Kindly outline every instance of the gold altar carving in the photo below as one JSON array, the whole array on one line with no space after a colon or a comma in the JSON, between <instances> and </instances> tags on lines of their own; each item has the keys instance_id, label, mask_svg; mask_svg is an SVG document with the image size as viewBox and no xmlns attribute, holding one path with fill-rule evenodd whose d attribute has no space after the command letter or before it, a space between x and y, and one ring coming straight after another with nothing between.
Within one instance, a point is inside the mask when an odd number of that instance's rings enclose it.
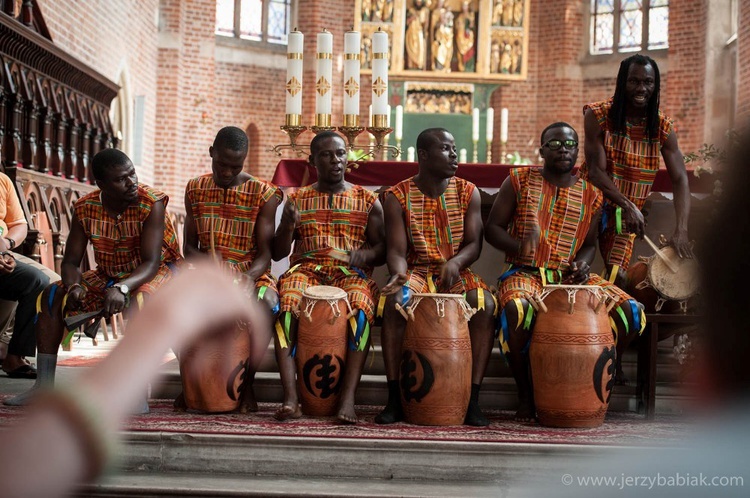
<instances>
[{"instance_id":1,"label":"gold altar carving","mask_svg":"<svg viewBox=\"0 0 750 498\"><path fill-rule=\"evenodd\" d=\"M406 99L404 112L408 113L447 114L457 114L472 115L472 97L474 93L474 85L458 83L415 83L407 82L404 87Z\"/></svg>"},{"instance_id":2,"label":"gold altar carving","mask_svg":"<svg viewBox=\"0 0 750 498\"><path fill-rule=\"evenodd\" d=\"M380 28L389 34L389 74L396 78L448 81L495 82L505 80L522 80L527 78L529 0L355 0L355 30L362 31L361 66L363 74L368 74L371 67L372 50L370 44L370 34Z\"/></svg>"}]
</instances>

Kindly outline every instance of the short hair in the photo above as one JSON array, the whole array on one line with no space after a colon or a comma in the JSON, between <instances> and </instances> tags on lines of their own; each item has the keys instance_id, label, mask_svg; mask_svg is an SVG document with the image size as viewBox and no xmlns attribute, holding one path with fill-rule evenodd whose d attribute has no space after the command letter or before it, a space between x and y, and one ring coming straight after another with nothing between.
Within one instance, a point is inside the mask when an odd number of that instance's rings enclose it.
<instances>
[{"instance_id":1,"label":"short hair","mask_svg":"<svg viewBox=\"0 0 750 498\"><path fill-rule=\"evenodd\" d=\"M646 134L651 138L659 137L659 119L658 115L660 102L660 73L657 63L651 58L647 56L639 54L635 54L625 59L621 62L618 74L612 107L610 108L608 117L615 131L623 132L626 128L626 88L629 69L634 64L643 66L650 65L654 71L654 90L647 105L647 111Z\"/></svg>"},{"instance_id":2,"label":"short hair","mask_svg":"<svg viewBox=\"0 0 750 498\"><path fill-rule=\"evenodd\" d=\"M421 150L425 150L432 144L434 140L434 136L438 133L450 133L447 129L439 127L429 128L422 131L418 136L416 142L416 147L417 151Z\"/></svg>"},{"instance_id":3,"label":"short hair","mask_svg":"<svg viewBox=\"0 0 750 498\"><path fill-rule=\"evenodd\" d=\"M246 151L248 148L248 138L245 132L240 128L233 126L228 126L219 130L213 143L213 148L220 148L235 151Z\"/></svg>"},{"instance_id":4,"label":"short hair","mask_svg":"<svg viewBox=\"0 0 750 498\"><path fill-rule=\"evenodd\" d=\"M113 167L127 164L131 162L130 158L125 153L118 149L114 148L106 148L97 153L93 158L92 163L92 172L95 180L100 181L105 181L105 172Z\"/></svg>"},{"instance_id":5,"label":"short hair","mask_svg":"<svg viewBox=\"0 0 750 498\"><path fill-rule=\"evenodd\" d=\"M560 122L555 122L547 126L542 132L540 136L540 145L544 145L544 137L549 130L557 128L570 128L577 135L575 128L567 122L558 121Z\"/></svg>"},{"instance_id":6,"label":"short hair","mask_svg":"<svg viewBox=\"0 0 750 498\"><path fill-rule=\"evenodd\" d=\"M341 139L342 141L344 140L342 136L336 132L331 130L327 130L316 134L313 138L310 143L310 155L314 156L321 142L326 139L335 137ZM344 141L345 145L347 143Z\"/></svg>"}]
</instances>

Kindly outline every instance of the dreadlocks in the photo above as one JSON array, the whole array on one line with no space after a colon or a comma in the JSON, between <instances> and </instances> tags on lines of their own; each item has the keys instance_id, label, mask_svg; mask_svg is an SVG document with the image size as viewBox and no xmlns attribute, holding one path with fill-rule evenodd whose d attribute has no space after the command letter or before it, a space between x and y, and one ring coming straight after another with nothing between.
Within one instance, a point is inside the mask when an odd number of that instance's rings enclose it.
<instances>
[{"instance_id":1,"label":"dreadlocks","mask_svg":"<svg viewBox=\"0 0 750 498\"><path fill-rule=\"evenodd\" d=\"M659 136L659 105L660 83L660 75L658 67L655 61L649 57L640 54L636 54L623 60L618 73L616 87L613 99L613 103L609 113L609 118L615 131L625 132L626 124L626 87L630 65L635 64L643 66L649 65L653 68L655 76L654 86L654 90L648 102L647 109L646 133L649 138L654 138Z\"/></svg>"}]
</instances>

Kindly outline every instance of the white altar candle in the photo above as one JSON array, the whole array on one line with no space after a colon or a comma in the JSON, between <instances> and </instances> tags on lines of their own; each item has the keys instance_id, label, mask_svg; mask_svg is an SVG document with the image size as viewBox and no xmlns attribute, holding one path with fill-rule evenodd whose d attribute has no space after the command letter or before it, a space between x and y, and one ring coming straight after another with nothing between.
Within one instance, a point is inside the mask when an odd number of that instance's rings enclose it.
<instances>
[{"instance_id":1,"label":"white altar candle","mask_svg":"<svg viewBox=\"0 0 750 498\"><path fill-rule=\"evenodd\" d=\"M343 94L344 126L359 126L360 98L360 33L356 31L347 31L344 36L344 90Z\"/></svg>"},{"instance_id":2,"label":"white altar candle","mask_svg":"<svg viewBox=\"0 0 750 498\"><path fill-rule=\"evenodd\" d=\"M316 72L316 126L330 126L330 121L332 93L332 59L333 37L331 33L325 30L317 35Z\"/></svg>"},{"instance_id":3,"label":"white altar candle","mask_svg":"<svg viewBox=\"0 0 750 498\"><path fill-rule=\"evenodd\" d=\"M288 34L287 65L287 75L285 88L286 94L286 105L287 125L299 125L301 120L302 106L303 57L304 34L296 30Z\"/></svg>"},{"instance_id":4,"label":"white altar candle","mask_svg":"<svg viewBox=\"0 0 750 498\"><path fill-rule=\"evenodd\" d=\"M459 152L459 162L462 163L466 163L467 161L467 149L465 148L461 148Z\"/></svg>"},{"instance_id":5,"label":"white altar candle","mask_svg":"<svg viewBox=\"0 0 750 498\"><path fill-rule=\"evenodd\" d=\"M494 109L490 107L487 109L486 124L486 140L489 144L493 141L494 123Z\"/></svg>"},{"instance_id":6,"label":"white altar candle","mask_svg":"<svg viewBox=\"0 0 750 498\"><path fill-rule=\"evenodd\" d=\"M501 108L501 117L500 136L500 140L504 143L508 141L508 120L509 114L507 108Z\"/></svg>"},{"instance_id":7,"label":"white altar candle","mask_svg":"<svg viewBox=\"0 0 750 498\"><path fill-rule=\"evenodd\" d=\"M397 141L402 140L403 136L403 106L401 105L396 106L395 137Z\"/></svg>"},{"instance_id":8,"label":"white altar candle","mask_svg":"<svg viewBox=\"0 0 750 498\"><path fill-rule=\"evenodd\" d=\"M479 139L479 108L473 108L472 113L472 141L476 143Z\"/></svg>"},{"instance_id":9,"label":"white altar candle","mask_svg":"<svg viewBox=\"0 0 750 498\"><path fill-rule=\"evenodd\" d=\"M389 127L391 126L391 112L392 110L390 105L387 105L387 110L386 114L387 118L386 122L386 126Z\"/></svg>"},{"instance_id":10,"label":"white altar candle","mask_svg":"<svg viewBox=\"0 0 750 498\"><path fill-rule=\"evenodd\" d=\"M408 147L407 152L407 161L412 162L416 161L415 160L415 148L413 147Z\"/></svg>"},{"instance_id":11,"label":"white altar candle","mask_svg":"<svg viewBox=\"0 0 750 498\"><path fill-rule=\"evenodd\" d=\"M388 87L388 34L380 29L372 34L372 48L373 52L372 69L372 98L373 116L387 116ZM387 117L378 117L374 119L374 126L380 126L387 125ZM376 121L383 120L379 123Z\"/></svg>"}]
</instances>

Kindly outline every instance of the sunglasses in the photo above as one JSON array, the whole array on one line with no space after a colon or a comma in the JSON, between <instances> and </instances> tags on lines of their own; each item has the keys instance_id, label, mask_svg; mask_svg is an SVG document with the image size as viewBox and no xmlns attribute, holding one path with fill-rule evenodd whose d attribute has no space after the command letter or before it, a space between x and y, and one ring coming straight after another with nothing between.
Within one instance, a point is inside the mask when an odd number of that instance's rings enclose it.
<instances>
[{"instance_id":1,"label":"sunglasses","mask_svg":"<svg viewBox=\"0 0 750 498\"><path fill-rule=\"evenodd\" d=\"M575 140L568 140L560 141L562 140L553 139L543 144L543 147L547 147L551 150L557 150L564 146L567 150L578 148L579 142Z\"/></svg>"}]
</instances>

